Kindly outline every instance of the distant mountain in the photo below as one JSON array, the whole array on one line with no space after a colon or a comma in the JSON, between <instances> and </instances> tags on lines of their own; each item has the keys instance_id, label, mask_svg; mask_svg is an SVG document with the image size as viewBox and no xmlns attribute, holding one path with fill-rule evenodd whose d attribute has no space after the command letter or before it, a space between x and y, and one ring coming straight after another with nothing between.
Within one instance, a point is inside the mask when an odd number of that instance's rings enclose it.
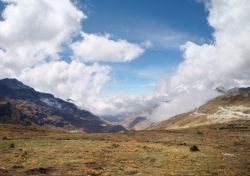
<instances>
[{"instance_id":1,"label":"distant mountain","mask_svg":"<svg viewBox=\"0 0 250 176\"><path fill-rule=\"evenodd\" d=\"M135 117L131 116L131 117L126 118L121 122L119 123L127 129L130 130L142 130L151 129L149 128L153 127L154 123L149 120L148 119L147 117L139 116L137 117L136 115Z\"/></svg>"},{"instance_id":2,"label":"distant mountain","mask_svg":"<svg viewBox=\"0 0 250 176\"><path fill-rule=\"evenodd\" d=\"M178 115L165 121L159 123L152 129L170 129L187 128L197 126L215 124L220 123L224 123L236 120L250 120L250 88L235 88L227 91L224 95L217 97L198 108L193 111Z\"/></svg>"},{"instance_id":3,"label":"distant mountain","mask_svg":"<svg viewBox=\"0 0 250 176\"><path fill-rule=\"evenodd\" d=\"M118 125L111 125L98 117L87 111L80 109L74 104L55 97L51 94L39 92L30 87L25 85L21 82L15 79L2 79L0 82L0 123L9 124L32 125L47 126L51 126L58 127L70 130L82 130L86 132L116 132L125 130L122 126Z\"/></svg>"},{"instance_id":4,"label":"distant mountain","mask_svg":"<svg viewBox=\"0 0 250 176\"><path fill-rule=\"evenodd\" d=\"M101 116L101 118L113 124L118 124L122 122L124 117L123 116L115 115L103 115L105 116Z\"/></svg>"}]
</instances>

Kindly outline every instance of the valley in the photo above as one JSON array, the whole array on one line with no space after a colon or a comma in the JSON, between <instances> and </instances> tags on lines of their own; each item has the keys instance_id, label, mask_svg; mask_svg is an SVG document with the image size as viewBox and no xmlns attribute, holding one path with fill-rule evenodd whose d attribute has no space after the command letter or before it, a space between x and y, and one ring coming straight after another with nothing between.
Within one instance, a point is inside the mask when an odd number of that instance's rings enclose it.
<instances>
[{"instance_id":1,"label":"valley","mask_svg":"<svg viewBox=\"0 0 250 176\"><path fill-rule=\"evenodd\" d=\"M80 109L74 104L45 93L38 92L15 79L2 79L0 85L0 176L48 175L99 176L136 175L140 176L163 175L203 175L223 175L227 176L250 175L250 147L249 90L226 93L211 100L192 111L179 115L158 123L153 123L145 117L131 117L126 119L120 124L113 125L88 111Z\"/></svg>"},{"instance_id":2,"label":"valley","mask_svg":"<svg viewBox=\"0 0 250 176\"><path fill-rule=\"evenodd\" d=\"M250 0L98 0L0 0L0 176L250 176L250 11Z\"/></svg>"}]
</instances>

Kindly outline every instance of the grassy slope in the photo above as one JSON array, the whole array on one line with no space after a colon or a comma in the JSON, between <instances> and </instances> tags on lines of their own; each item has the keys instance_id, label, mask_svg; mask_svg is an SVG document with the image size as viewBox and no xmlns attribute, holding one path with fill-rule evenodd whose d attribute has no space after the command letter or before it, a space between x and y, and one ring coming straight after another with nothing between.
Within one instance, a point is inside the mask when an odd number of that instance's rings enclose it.
<instances>
[{"instance_id":1,"label":"grassy slope","mask_svg":"<svg viewBox=\"0 0 250 176\"><path fill-rule=\"evenodd\" d=\"M186 128L204 125L214 124L219 123L223 123L227 122L231 120L235 120L235 118L228 119L223 117L217 118L210 118L207 116L211 115L215 115L222 107L227 109L233 107L243 107L248 109L246 110L238 110L238 112L242 112L243 114L244 115L240 118L245 118L249 116L250 112L250 93L248 92L245 92L241 93L235 93L223 95L215 98L198 108L193 111L186 113L177 115L165 121L161 122L154 127L152 128L155 129L171 129ZM229 117L231 115L226 113L225 117ZM232 112L232 114L238 116L236 112Z\"/></svg>"},{"instance_id":2,"label":"grassy slope","mask_svg":"<svg viewBox=\"0 0 250 176\"><path fill-rule=\"evenodd\" d=\"M0 175L64 175L140 175L144 176L161 175L243 175L250 175L250 121L246 121L223 125L215 125L207 127L201 127L189 129L165 131L146 131L130 132L110 134L74 134L61 131L39 129L34 127L25 127L4 125L0 125ZM200 152L190 152L190 145L198 145ZM11 143L15 144L14 148L10 148Z\"/></svg>"}]
</instances>

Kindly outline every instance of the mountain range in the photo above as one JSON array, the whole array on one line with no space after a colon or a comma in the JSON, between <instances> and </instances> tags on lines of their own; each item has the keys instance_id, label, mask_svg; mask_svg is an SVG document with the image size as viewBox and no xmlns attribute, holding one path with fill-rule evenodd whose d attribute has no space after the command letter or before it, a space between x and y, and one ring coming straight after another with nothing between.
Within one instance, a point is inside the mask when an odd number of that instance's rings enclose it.
<instances>
[{"instance_id":1,"label":"mountain range","mask_svg":"<svg viewBox=\"0 0 250 176\"><path fill-rule=\"evenodd\" d=\"M39 92L15 79L9 79L8 78L0 80L0 124L7 124L47 126L59 128L71 131L77 130L92 133L115 132L130 130L170 129L175 129L184 128L228 122L236 120L250 120L250 88L235 88L227 91L223 88L216 89L222 93L222 95L211 100L195 110L185 113L177 115L167 120L156 123L151 121L146 117L142 116L136 117L129 117L116 123L112 123L97 116L88 111L81 109L71 102L60 99L55 97L51 94Z\"/></svg>"}]
</instances>

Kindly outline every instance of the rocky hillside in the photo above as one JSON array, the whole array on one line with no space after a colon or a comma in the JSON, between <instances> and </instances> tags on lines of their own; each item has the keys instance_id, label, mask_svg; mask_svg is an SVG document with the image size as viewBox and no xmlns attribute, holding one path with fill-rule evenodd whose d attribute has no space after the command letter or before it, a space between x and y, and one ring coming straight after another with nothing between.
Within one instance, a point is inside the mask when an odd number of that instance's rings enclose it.
<instances>
[{"instance_id":1,"label":"rocky hillside","mask_svg":"<svg viewBox=\"0 0 250 176\"><path fill-rule=\"evenodd\" d=\"M54 97L53 95L39 92L30 87L27 86L15 79L4 79L0 81L0 123L5 124L35 125L44 126L52 126L66 129L71 130L82 130L86 132L116 132L125 130L122 126L118 125L111 125L106 122L98 117L87 111L79 109L75 104Z\"/></svg>"},{"instance_id":2,"label":"rocky hillside","mask_svg":"<svg viewBox=\"0 0 250 176\"><path fill-rule=\"evenodd\" d=\"M170 129L187 128L197 126L228 122L236 120L250 120L250 88L241 88L239 89L234 89L229 91L223 95L216 98L208 102L207 103L191 112L186 113L178 115L168 120L162 122L155 126L154 129Z\"/></svg>"}]
</instances>

